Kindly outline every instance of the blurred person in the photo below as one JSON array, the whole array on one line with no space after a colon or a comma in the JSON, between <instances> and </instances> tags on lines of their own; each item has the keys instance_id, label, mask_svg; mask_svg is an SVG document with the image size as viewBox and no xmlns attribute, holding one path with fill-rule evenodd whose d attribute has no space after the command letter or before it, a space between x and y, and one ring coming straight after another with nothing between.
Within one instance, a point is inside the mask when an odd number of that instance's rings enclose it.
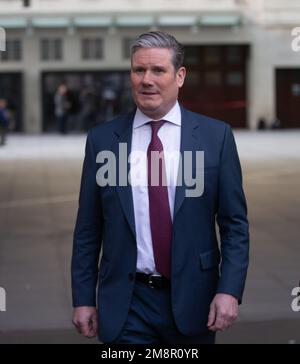
<instances>
[{"instance_id":1,"label":"blurred person","mask_svg":"<svg viewBox=\"0 0 300 364\"><path fill-rule=\"evenodd\" d=\"M79 117L82 130L86 131L90 128L96 125L97 115L97 101L96 94L95 90L91 87L86 87L81 91L79 99L80 105L80 110Z\"/></svg>"},{"instance_id":2,"label":"blurred person","mask_svg":"<svg viewBox=\"0 0 300 364\"><path fill-rule=\"evenodd\" d=\"M123 113L127 113L131 111L133 107L133 101L132 97L131 88L126 88L128 87L124 88L122 93L120 96L120 104L122 112Z\"/></svg>"},{"instance_id":3,"label":"blurred person","mask_svg":"<svg viewBox=\"0 0 300 364\"><path fill-rule=\"evenodd\" d=\"M106 86L108 87L105 87L102 93L103 104L104 110L104 116L105 120L107 120L111 119L114 115L115 108L116 104L116 100L117 98L116 91L110 86Z\"/></svg>"},{"instance_id":4,"label":"blurred person","mask_svg":"<svg viewBox=\"0 0 300 364\"><path fill-rule=\"evenodd\" d=\"M4 99L0 99L0 144L1 146L5 144L6 140L6 137L9 124L9 113L7 109L7 101Z\"/></svg>"},{"instance_id":5,"label":"blurred person","mask_svg":"<svg viewBox=\"0 0 300 364\"><path fill-rule=\"evenodd\" d=\"M68 130L68 117L69 111L71 107L70 101L68 97L68 90L66 85L64 84L60 84L55 94L54 99L55 112L55 116L57 119L58 125L58 129L61 134L67 134Z\"/></svg>"},{"instance_id":6,"label":"blurred person","mask_svg":"<svg viewBox=\"0 0 300 364\"><path fill-rule=\"evenodd\" d=\"M67 123L68 127L68 131L78 131L80 127L78 124L79 124L78 116L80 111L79 104L79 99L78 95L76 91L72 91L68 88L67 95L67 99L69 104L68 115L68 121Z\"/></svg>"},{"instance_id":7,"label":"blurred person","mask_svg":"<svg viewBox=\"0 0 300 364\"><path fill-rule=\"evenodd\" d=\"M137 108L133 112L91 129L88 134L82 176L77 219L74 234L72 264L73 324L83 336L92 337L98 334L99 340L106 343L159 344L190 344L215 343L215 332L228 329L234 322L238 314L238 305L242 300L248 264L249 237L246 202L242 185L242 176L239 159L233 134L228 124L189 111L177 103L178 93L184 82L186 70L183 66L183 47L173 36L162 32L152 32L140 35L132 46L131 69L132 94ZM164 150L183 153L187 150L195 156L198 151L204 151L204 192L196 197L186 196L187 184L162 183L164 175L170 183L172 172L168 163L164 163ZM130 152L144 152L147 158L138 165L132 162L130 172L132 177L143 172L148 178L146 185L126 185L119 183L100 187L96 178L98 167L96 157L101 151L112 151L116 158L116 165L126 169ZM159 185L151 183L153 168L151 156L155 152L161 152L163 157L159 167ZM118 156L121 142L127 146L127 155ZM215 230L215 221L218 225L220 234L220 249ZM195 164L187 163L193 174L197 173ZM98 269L100 250L101 260Z\"/></svg>"}]
</instances>

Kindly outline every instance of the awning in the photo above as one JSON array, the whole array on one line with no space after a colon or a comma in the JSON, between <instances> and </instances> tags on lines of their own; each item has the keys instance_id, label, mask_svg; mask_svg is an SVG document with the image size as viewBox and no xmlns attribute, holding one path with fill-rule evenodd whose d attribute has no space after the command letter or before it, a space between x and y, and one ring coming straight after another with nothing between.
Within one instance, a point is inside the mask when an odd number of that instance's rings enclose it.
<instances>
[{"instance_id":1,"label":"awning","mask_svg":"<svg viewBox=\"0 0 300 364\"><path fill-rule=\"evenodd\" d=\"M154 23L154 18L153 16L149 16L146 15L142 16L118 16L116 19L115 25L117 26L124 27L135 27L152 26Z\"/></svg>"},{"instance_id":2,"label":"awning","mask_svg":"<svg viewBox=\"0 0 300 364\"><path fill-rule=\"evenodd\" d=\"M204 26L211 27L234 26L242 23L242 16L239 14L221 14L191 15L138 15L119 15L114 17L113 15L77 16L73 18L70 16L60 16L56 17L52 16L45 17L37 16L33 16L31 20L24 17L0 17L0 27L6 29L21 28L25 28L31 25L34 28L67 28L71 26L80 28L115 27L148 27L150 28L154 26L168 27L183 27Z\"/></svg>"},{"instance_id":3,"label":"awning","mask_svg":"<svg viewBox=\"0 0 300 364\"><path fill-rule=\"evenodd\" d=\"M183 16L162 16L158 18L158 25L163 26L192 26L197 24L197 16L185 16L181 15Z\"/></svg>"},{"instance_id":4,"label":"awning","mask_svg":"<svg viewBox=\"0 0 300 364\"><path fill-rule=\"evenodd\" d=\"M241 22L241 17L238 15L205 15L200 17L200 20L199 25L204 26L232 26L239 25Z\"/></svg>"},{"instance_id":5,"label":"awning","mask_svg":"<svg viewBox=\"0 0 300 364\"><path fill-rule=\"evenodd\" d=\"M0 18L0 27L4 28L5 29L13 29L26 28L27 24L27 19L21 17L19 18Z\"/></svg>"},{"instance_id":6,"label":"awning","mask_svg":"<svg viewBox=\"0 0 300 364\"><path fill-rule=\"evenodd\" d=\"M62 28L69 27L70 25L70 19L67 17L35 17L33 18L32 19L32 26L36 28Z\"/></svg>"},{"instance_id":7,"label":"awning","mask_svg":"<svg viewBox=\"0 0 300 364\"><path fill-rule=\"evenodd\" d=\"M79 27L85 27L87 28L92 27L90 28L97 27L108 27L112 25L112 18L108 16L98 16L93 17L75 17L73 21L74 26Z\"/></svg>"}]
</instances>

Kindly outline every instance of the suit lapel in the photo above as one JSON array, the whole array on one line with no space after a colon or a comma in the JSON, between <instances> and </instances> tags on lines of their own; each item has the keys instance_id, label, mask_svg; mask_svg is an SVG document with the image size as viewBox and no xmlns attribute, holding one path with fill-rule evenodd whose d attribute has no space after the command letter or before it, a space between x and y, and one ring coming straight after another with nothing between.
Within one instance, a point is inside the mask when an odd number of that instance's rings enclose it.
<instances>
[{"instance_id":1,"label":"suit lapel","mask_svg":"<svg viewBox=\"0 0 300 364\"><path fill-rule=\"evenodd\" d=\"M122 208L133 233L136 237L133 201L131 185L127 182L125 186L119 186L119 165L120 161L119 150L119 144L124 143L127 145L126 162L125 161L125 156L121 156L123 163L127 164L127 176L130 169L129 156L131 151L133 118L135 114L135 110L126 116L121 124L115 129L115 134L117 137L112 149L116 157L117 175L117 185L116 187ZM194 118L192 113L188 112L185 108L181 107L182 124L181 129L181 134L180 151L182 159L182 174L184 170L184 151L192 151L193 165L195 162L196 150L204 150L197 129L199 125L199 121ZM182 184L176 187L174 210L174 220L184 200L186 191L189 187L185 183L184 178L182 178Z\"/></svg>"},{"instance_id":2,"label":"suit lapel","mask_svg":"<svg viewBox=\"0 0 300 364\"><path fill-rule=\"evenodd\" d=\"M186 189L189 188L185 183L183 171L184 171L184 151L192 151L192 160L194 166L196 155L195 151L199 150L203 150L197 131L199 123L193 116L194 115L181 106L181 137L180 150L182 161L182 181L181 185L177 185L176 190L175 196L174 213L174 220L183 202L185 197ZM180 168L178 172L180 173Z\"/></svg>"},{"instance_id":3,"label":"suit lapel","mask_svg":"<svg viewBox=\"0 0 300 364\"><path fill-rule=\"evenodd\" d=\"M135 114L135 110L122 119L124 120L115 131L117 137L112 149L116 157L117 177L117 184L116 188L120 201L123 210L126 218L133 233L136 237L135 227L134 210L133 203L132 190L131 186L128 182L128 175L130 168L129 159L129 155L131 151L132 133L133 119ZM126 168L126 182L124 186L120 185L119 181L120 165L122 163L122 168ZM126 155L119 155L119 144L124 143L127 147Z\"/></svg>"}]
</instances>

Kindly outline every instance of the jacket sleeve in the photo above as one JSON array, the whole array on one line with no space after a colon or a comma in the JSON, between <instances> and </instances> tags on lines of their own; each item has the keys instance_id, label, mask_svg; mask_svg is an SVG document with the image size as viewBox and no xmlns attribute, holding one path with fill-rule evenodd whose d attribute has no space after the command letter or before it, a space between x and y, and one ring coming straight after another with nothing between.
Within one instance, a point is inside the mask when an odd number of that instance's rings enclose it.
<instances>
[{"instance_id":1,"label":"jacket sleeve","mask_svg":"<svg viewBox=\"0 0 300 364\"><path fill-rule=\"evenodd\" d=\"M96 289L98 277L98 271L99 257L102 241L102 222L101 203L99 191L99 187L96 182L96 157L93 146L92 137L92 129L88 134L86 143L85 156L82 173L81 182L78 213L74 232L72 261L71 265L72 281L72 294L74 307L83 306L96 306Z\"/></svg>"},{"instance_id":2,"label":"jacket sleeve","mask_svg":"<svg viewBox=\"0 0 300 364\"><path fill-rule=\"evenodd\" d=\"M221 244L221 255L220 276L217 291L217 293L225 293L236 297L241 304L246 279L249 257L249 229L247 217L247 206L242 184L242 173L234 137L230 127L227 124L226 127L220 161L219 186L217 221L219 228Z\"/></svg>"}]
</instances>

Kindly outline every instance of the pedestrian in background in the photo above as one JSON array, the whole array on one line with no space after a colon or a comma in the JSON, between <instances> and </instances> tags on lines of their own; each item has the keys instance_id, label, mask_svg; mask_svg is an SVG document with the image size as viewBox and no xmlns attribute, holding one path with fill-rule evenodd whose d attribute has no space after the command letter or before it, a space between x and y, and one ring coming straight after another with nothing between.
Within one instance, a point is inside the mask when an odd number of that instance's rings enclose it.
<instances>
[{"instance_id":1,"label":"pedestrian in background","mask_svg":"<svg viewBox=\"0 0 300 364\"><path fill-rule=\"evenodd\" d=\"M0 144L1 146L5 144L6 140L6 137L9 124L9 114L7 108L7 101L4 99L0 99Z\"/></svg>"},{"instance_id":2,"label":"pedestrian in background","mask_svg":"<svg viewBox=\"0 0 300 364\"><path fill-rule=\"evenodd\" d=\"M67 124L68 122L68 116L71 105L69 100L68 97L68 90L66 85L64 84L60 84L54 97L55 111L55 116L57 119L58 125L58 129L61 134L67 134L68 130Z\"/></svg>"}]
</instances>

